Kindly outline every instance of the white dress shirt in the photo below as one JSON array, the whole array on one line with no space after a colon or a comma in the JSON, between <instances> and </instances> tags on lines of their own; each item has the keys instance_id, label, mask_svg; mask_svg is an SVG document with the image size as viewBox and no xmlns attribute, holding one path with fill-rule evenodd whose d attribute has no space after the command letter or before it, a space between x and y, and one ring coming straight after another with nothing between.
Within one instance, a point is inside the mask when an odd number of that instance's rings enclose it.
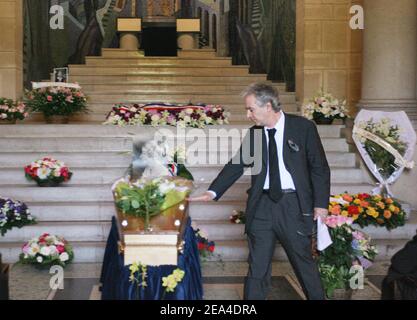
<instances>
[{"instance_id":1,"label":"white dress shirt","mask_svg":"<svg viewBox=\"0 0 417 320\"><path fill-rule=\"evenodd\" d=\"M275 138L276 143L277 147L278 156L278 160L280 175L281 185L281 189L291 189L295 190L295 186L291 175L286 168L283 159L284 132L285 126L285 116L284 112L280 111L280 115L281 115L279 120L276 124L274 128L276 129ZM267 173L264 185L264 189L269 189L269 163L267 169ZM268 129L273 129L271 128L264 127L265 134L266 138L266 145L268 149L269 143L269 138Z\"/></svg>"},{"instance_id":2,"label":"white dress shirt","mask_svg":"<svg viewBox=\"0 0 417 320\"><path fill-rule=\"evenodd\" d=\"M293 180L291 175L286 168L283 159L283 152L285 121L285 115L281 109L280 114L280 119L276 124L274 128L276 128L275 139L277 146L278 156L278 160L280 175L281 185L281 189L291 189L296 190ZM269 189L269 163L267 169L266 179L265 180L263 189ZM266 148L268 148L269 143L269 139L268 128L264 126L264 130L266 138ZM207 190L212 194L215 199L217 195L213 190Z\"/></svg>"}]
</instances>

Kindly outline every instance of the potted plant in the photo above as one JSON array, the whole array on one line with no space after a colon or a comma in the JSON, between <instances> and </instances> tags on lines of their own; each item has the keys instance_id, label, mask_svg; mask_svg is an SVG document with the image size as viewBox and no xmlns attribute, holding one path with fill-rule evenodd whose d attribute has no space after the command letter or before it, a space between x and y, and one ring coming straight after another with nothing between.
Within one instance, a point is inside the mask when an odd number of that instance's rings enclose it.
<instances>
[{"instance_id":1,"label":"potted plant","mask_svg":"<svg viewBox=\"0 0 417 320\"><path fill-rule=\"evenodd\" d=\"M359 266L365 269L371 266L377 254L376 248L370 244L370 238L362 232L352 228L353 219L340 215L329 215L325 220L325 224L328 226L331 238L333 242L331 245L321 252L318 258L318 264L321 277L327 298L332 299L350 299L352 293L352 289L350 285L350 281L352 276L351 268L355 266Z\"/></svg>"},{"instance_id":2,"label":"potted plant","mask_svg":"<svg viewBox=\"0 0 417 320\"><path fill-rule=\"evenodd\" d=\"M60 183L68 181L72 176L72 172L70 172L68 167L62 162L58 160L51 158L46 157L31 163L24 168L26 178L29 180L33 180L37 182L38 186L45 187L57 187Z\"/></svg>"},{"instance_id":3,"label":"potted plant","mask_svg":"<svg viewBox=\"0 0 417 320\"><path fill-rule=\"evenodd\" d=\"M31 90L26 93L26 103L32 112L39 112L43 114L47 123L68 123L69 117L76 113L82 112L87 113L87 100L81 88L59 86L57 87L44 87Z\"/></svg>"},{"instance_id":4,"label":"potted plant","mask_svg":"<svg viewBox=\"0 0 417 320\"><path fill-rule=\"evenodd\" d=\"M330 124L336 119L340 119L345 120L348 116L348 110L346 106L346 99L342 102L335 98L329 93L325 93L321 90L317 95L312 98L309 102L303 105L303 115L307 118L314 121L318 124Z\"/></svg>"},{"instance_id":5,"label":"potted plant","mask_svg":"<svg viewBox=\"0 0 417 320\"><path fill-rule=\"evenodd\" d=\"M19 257L21 263L28 264L33 264L38 267L41 268L49 267L54 265L58 265L65 267L73 260L74 256L72 246L62 237L57 236L44 233L40 237L34 238L25 243L22 248L22 252Z\"/></svg>"},{"instance_id":6,"label":"potted plant","mask_svg":"<svg viewBox=\"0 0 417 320\"><path fill-rule=\"evenodd\" d=\"M26 106L23 102L18 101L14 101L11 99L4 98L0 97L0 124L15 124L17 120L24 120L27 116L28 118L28 114Z\"/></svg>"}]
</instances>

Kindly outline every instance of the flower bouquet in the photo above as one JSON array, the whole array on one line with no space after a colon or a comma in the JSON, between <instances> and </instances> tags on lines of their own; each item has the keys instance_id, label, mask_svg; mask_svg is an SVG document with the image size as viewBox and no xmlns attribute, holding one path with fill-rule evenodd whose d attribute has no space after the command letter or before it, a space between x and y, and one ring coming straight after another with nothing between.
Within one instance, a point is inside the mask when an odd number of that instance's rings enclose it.
<instances>
[{"instance_id":1,"label":"flower bouquet","mask_svg":"<svg viewBox=\"0 0 417 320\"><path fill-rule=\"evenodd\" d=\"M140 297L140 289L144 290L148 286L147 281L148 276L147 269L148 269L147 265L142 264L137 262L133 262L129 267L130 273L129 281L136 284L136 298L139 299ZM162 286L164 289L160 300L164 300L167 293L173 293L179 284L183 279L185 275L185 271L181 270L180 268L176 268L172 273L165 277L162 277Z\"/></svg>"},{"instance_id":2,"label":"flower bouquet","mask_svg":"<svg viewBox=\"0 0 417 320\"><path fill-rule=\"evenodd\" d=\"M365 234L352 228L353 219L339 215L330 215L325 219L325 223L328 227L333 243L319 254L318 261L319 269L327 297L332 298L336 289L350 290L350 281L353 275L351 268L357 266L367 269L371 266L377 254L376 248L370 244L370 238Z\"/></svg>"},{"instance_id":3,"label":"flower bouquet","mask_svg":"<svg viewBox=\"0 0 417 320\"><path fill-rule=\"evenodd\" d=\"M230 215L230 222L234 224L244 224L246 223L246 219L245 212L243 211L233 210L232 215L231 217Z\"/></svg>"},{"instance_id":4,"label":"flower bouquet","mask_svg":"<svg viewBox=\"0 0 417 320\"><path fill-rule=\"evenodd\" d=\"M45 87L39 88L26 92L26 105L34 112L38 112L43 113L47 123L53 123L55 116L61 117L62 123L67 123L69 116L79 112L87 112L87 100L81 88L61 86Z\"/></svg>"},{"instance_id":5,"label":"flower bouquet","mask_svg":"<svg viewBox=\"0 0 417 320\"><path fill-rule=\"evenodd\" d=\"M195 223L193 221L192 225L197 241L197 246L199 251L200 257L204 258L204 259L209 257L213 255L215 248L215 242L213 241L209 241L208 236L204 231L197 227Z\"/></svg>"},{"instance_id":6,"label":"flower bouquet","mask_svg":"<svg viewBox=\"0 0 417 320\"><path fill-rule=\"evenodd\" d=\"M223 107L216 105L174 105L160 103L162 104L150 104L140 105L136 104L130 105L118 104L114 106L112 110L108 115L104 124L111 124L120 126L131 125L148 125L155 126L168 125L182 127L182 128L189 127L203 128L207 125L220 125L228 123L229 113L225 111Z\"/></svg>"},{"instance_id":7,"label":"flower bouquet","mask_svg":"<svg viewBox=\"0 0 417 320\"><path fill-rule=\"evenodd\" d=\"M329 93L325 93L321 90L316 96L311 99L308 103L303 106L303 115L307 118L314 121L318 124L331 124L334 119L344 119L348 117L348 110L346 106L346 99L342 102L335 98Z\"/></svg>"},{"instance_id":8,"label":"flower bouquet","mask_svg":"<svg viewBox=\"0 0 417 320\"><path fill-rule=\"evenodd\" d=\"M31 215L30 211L26 205L22 202L9 199L0 198L0 233L3 237L9 229L10 230L14 227L21 228L26 225L36 224L35 218Z\"/></svg>"},{"instance_id":9,"label":"flower bouquet","mask_svg":"<svg viewBox=\"0 0 417 320\"><path fill-rule=\"evenodd\" d=\"M61 183L70 180L72 173L66 165L62 162L49 157L45 157L32 163L24 168L26 178L29 180L35 180L39 186L44 187L56 187Z\"/></svg>"},{"instance_id":10,"label":"flower bouquet","mask_svg":"<svg viewBox=\"0 0 417 320\"><path fill-rule=\"evenodd\" d=\"M330 215L340 215L351 218L353 222L357 224L361 227L365 227L371 225L386 227L389 231L405 224L406 215L399 202L391 198L385 198L379 195L372 195L365 193L351 195L347 193L333 196L330 200L329 209Z\"/></svg>"},{"instance_id":11,"label":"flower bouquet","mask_svg":"<svg viewBox=\"0 0 417 320\"><path fill-rule=\"evenodd\" d=\"M63 267L67 266L72 261L74 257L73 249L64 238L46 233L45 233L38 238L34 238L28 241L23 247L20 256L20 262L27 264L33 264L39 267L49 267L55 265L59 265Z\"/></svg>"},{"instance_id":12,"label":"flower bouquet","mask_svg":"<svg viewBox=\"0 0 417 320\"><path fill-rule=\"evenodd\" d=\"M191 172L187 169L185 165L186 157L186 151L185 147L180 147L182 148L178 148L172 153L171 158L172 159L168 165L168 169L172 176L176 176L193 181L194 181L194 178Z\"/></svg>"},{"instance_id":13,"label":"flower bouquet","mask_svg":"<svg viewBox=\"0 0 417 320\"><path fill-rule=\"evenodd\" d=\"M16 123L16 120L24 120L29 115L27 111L26 110L26 106L24 103L20 102L19 101L15 102L11 99L1 98L0 96L0 123L7 123L5 122L12 124Z\"/></svg>"},{"instance_id":14,"label":"flower bouquet","mask_svg":"<svg viewBox=\"0 0 417 320\"><path fill-rule=\"evenodd\" d=\"M171 178L160 178L150 179L142 178L132 182L122 179L118 180L112 187L115 200L116 207L120 209L123 214L144 219L144 229L150 231L150 218L158 215L170 208L184 201L191 191L192 187L192 182L188 180L180 178L173 177Z\"/></svg>"}]
</instances>

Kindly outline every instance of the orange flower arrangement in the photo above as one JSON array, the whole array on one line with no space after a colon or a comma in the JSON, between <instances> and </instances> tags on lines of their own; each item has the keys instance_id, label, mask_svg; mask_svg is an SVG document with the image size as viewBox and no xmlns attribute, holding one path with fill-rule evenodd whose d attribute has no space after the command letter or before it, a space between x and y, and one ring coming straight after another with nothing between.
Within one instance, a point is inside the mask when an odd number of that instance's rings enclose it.
<instances>
[{"instance_id":1,"label":"orange flower arrangement","mask_svg":"<svg viewBox=\"0 0 417 320\"><path fill-rule=\"evenodd\" d=\"M405 225L405 213L402 209L400 203L391 198L384 198L379 195L372 195L365 193L352 195L347 193L336 195L331 197L329 207L329 213L332 215L340 215L352 218L355 223L362 227L373 225L385 227L389 230Z\"/></svg>"}]
</instances>

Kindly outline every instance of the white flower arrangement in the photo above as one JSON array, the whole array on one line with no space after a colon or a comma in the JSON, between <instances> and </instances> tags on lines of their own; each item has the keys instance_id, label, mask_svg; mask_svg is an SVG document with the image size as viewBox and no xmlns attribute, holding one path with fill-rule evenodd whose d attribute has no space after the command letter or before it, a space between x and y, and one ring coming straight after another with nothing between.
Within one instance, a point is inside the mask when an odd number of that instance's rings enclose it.
<instances>
[{"instance_id":1,"label":"white flower arrangement","mask_svg":"<svg viewBox=\"0 0 417 320\"><path fill-rule=\"evenodd\" d=\"M33 264L42 267L48 267L54 265L59 265L64 267L70 263L73 259L74 255L72 247L64 238L46 233L45 233L39 237L34 238L25 243L22 248L22 252L20 255L20 262L27 264Z\"/></svg>"},{"instance_id":2,"label":"white flower arrangement","mask_svg":"<svg viewBox=\"0 0 417 320\"><path fill-rule=\"evenodd\" d=\"M349 111L346 105L346 100L340 101L339 99L335 98L329 93L325 93L321 90L320 92L305 104L304 104L302 108L303 116L311 120L319 118L336 119L344 119L350 116L348 114Z\"/></svg>"}]
</instances>

